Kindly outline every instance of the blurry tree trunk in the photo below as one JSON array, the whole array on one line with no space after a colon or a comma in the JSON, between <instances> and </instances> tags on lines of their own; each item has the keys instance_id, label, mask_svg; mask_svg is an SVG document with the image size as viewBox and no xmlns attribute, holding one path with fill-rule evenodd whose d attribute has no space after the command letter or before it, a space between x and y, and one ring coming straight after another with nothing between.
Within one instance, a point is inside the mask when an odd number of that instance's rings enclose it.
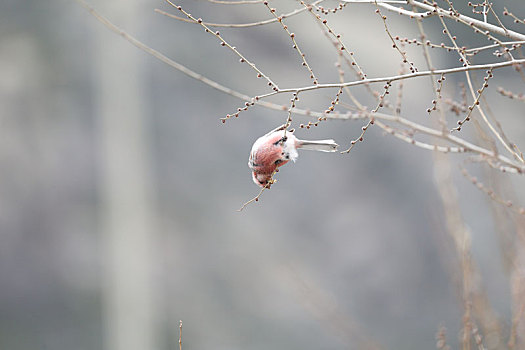
<instances>
[{"instance_id":1,"label":"blurry tree trunk","mask_svg":"<svg viewBox=\"0 0 525 350\"><path fill-rule=\"evenodd\" d=\"M95 73L95 100L98 105L98 112L100 167L101 228L105 252L103 262L103 301L105 324L105 346L107 350L152 350L156 348L154 332L154 317L152 269L152 245L154 233L152 214L152 183L150 174L144 92L145 83L141 68L141 53L126 42L108 32L106 28L97 27L94 63ZM141 30L137 24L143 21L138 1L112 0L112 2L99 2L114 21L134 34Z\"/></svg>"},{"instance_id":2,"label":"blurry tree trunk","mask_svg":"<svg viewBox=\"0 0 525 350\"><path fill-rule=\"evenodd\" d=\"M458 193L452 177L452 170L449 155L435 151L433 155L434 165L434 177L436 186L440 195L447 230L454 243L459 265L458 277L460 296L463 306L463 329L460 337L461 349L470 350L477 347L475 339L480 332L488 341L483 345L490 349L504 349L504 340L501 334L501 327L498 318L489 302L481 282L477 266L471 255L471 233L463 219Z\"/></svg>"}]
</instances>

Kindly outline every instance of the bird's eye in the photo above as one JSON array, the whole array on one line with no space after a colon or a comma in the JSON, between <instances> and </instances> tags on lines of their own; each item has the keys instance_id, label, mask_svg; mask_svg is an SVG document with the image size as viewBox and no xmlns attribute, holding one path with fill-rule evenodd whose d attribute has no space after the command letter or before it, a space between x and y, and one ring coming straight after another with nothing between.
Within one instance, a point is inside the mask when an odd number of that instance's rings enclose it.
<instances>
[{"instance_id":1,"label":"bird's eye","mask_svg":"<svg viewBox=\"0 0 525 350\"><path fill-rule=\"evenodd\" d=\"M284 144L287 141L288 137L287 136L283 136L282 138L272 144L276 146L280 144Z\"/></svg>"}]
</instances>

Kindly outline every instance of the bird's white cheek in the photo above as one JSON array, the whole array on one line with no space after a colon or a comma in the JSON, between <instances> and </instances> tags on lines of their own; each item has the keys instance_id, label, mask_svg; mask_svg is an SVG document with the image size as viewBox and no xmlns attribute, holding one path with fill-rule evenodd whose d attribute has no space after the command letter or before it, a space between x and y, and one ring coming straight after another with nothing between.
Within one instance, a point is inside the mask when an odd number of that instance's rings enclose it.
<instances>
[{"instance_id":1,"label":"bird's white cheek","mask_svg":"<svg viewBox=\"0 0 525 350\"><path fill-rule=\"evenodd\" d=\"M282 151L286 156L287 154L287 158L295 162L298 156L298 154L297 150L295 146L295 142L294 138L290 137L284 145L284 147Z\"/></svg>"},{"instance_id":2,"label":"bird's white cheek","mask_svg":"<svg viewBox=\"0 0 525 350\"><path fill-rule=\"evenodd\" d=\"M267 179L267 175L263 174L257 174L256 177L259 182L265 182Z\"/></svg>"}]
</instances>

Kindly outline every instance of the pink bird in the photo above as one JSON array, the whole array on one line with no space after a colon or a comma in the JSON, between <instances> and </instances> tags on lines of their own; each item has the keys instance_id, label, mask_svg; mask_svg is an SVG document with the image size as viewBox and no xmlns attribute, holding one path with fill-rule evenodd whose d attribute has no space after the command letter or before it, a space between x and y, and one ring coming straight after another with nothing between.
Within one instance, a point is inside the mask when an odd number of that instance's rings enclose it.
<instances>
[{"instance_id":1,"label":"pink bird","mask_svg":"<svg viewBox=\"0 0 525 350\"><path fill-rule=\"evenodd\" d=\"M297 148L327 152L335 152L338 146L332 139L326 140L311 141L301 140L294 136L292 131L285 130L287 125L282 125L257 139L253 145L250 155L248 164L252 172L253 181L259 186L270 188L271 184L270 180L279 167L283 166L291 160L295 161L298 156Z\"/></svg>"}]
</instances>

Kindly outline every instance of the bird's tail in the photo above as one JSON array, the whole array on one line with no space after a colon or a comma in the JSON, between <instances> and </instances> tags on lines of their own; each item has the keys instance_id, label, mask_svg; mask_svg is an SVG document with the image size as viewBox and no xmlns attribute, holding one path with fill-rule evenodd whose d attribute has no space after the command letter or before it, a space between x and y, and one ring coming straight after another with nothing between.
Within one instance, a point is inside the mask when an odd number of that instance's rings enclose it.
<instances>
[{"instance_id":1,"label":"bird's tail","mask_svg":"<svg viewBox=\"0 0 525 350\"><path fill-rule=\"evenodd\" d=\"M302 140L298 140L298 147L304 149L309 150L313 150L327 152L333 152L337 151L338 144L333 140L331 139L327 139L329 140L320 140L312 141Z\"/></svg>"}]
</instances>

